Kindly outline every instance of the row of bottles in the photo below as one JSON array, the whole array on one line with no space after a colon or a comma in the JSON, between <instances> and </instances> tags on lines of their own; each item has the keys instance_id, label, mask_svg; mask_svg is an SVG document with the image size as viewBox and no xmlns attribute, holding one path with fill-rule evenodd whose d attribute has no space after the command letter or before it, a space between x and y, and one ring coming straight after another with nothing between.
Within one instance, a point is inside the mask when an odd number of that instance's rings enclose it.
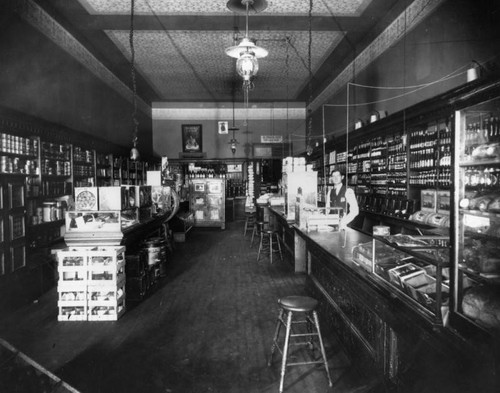
<instances>
[{"instance_id":1,"label":"row of bottles","mask_svg":"<svg viewBox=\"0 0 500 393\"><path fill-rule=\"evenodd\" d=\"M467 167L464 171L464 185L469 189L481 190L496 189L500 183L500 168L496 167L488 167L484 168L480 167Z\"/></svg>"},{"instance_id":2,"label":"row of bottles","mask_svg":"<svg viewBox=\"0 0 500 393\"><path fill-rule=\"evenodd\" d=\"M451 186L451 169L443 169L439 171L435 169L425 171L417 172L411 172L410 177L409 184L414 186L416 185L421 186L438 187L442 187L446 188Z\"/></svg>"},{"instance_id":3,"label":"row of bottles","mask_svg":"<svg viewBox=\"0 0 500 393\"><path fill-rule=\"evenodd\" d=\"M226 197L235 197L246 196L246 182L241 179L227 179L226 184Z\"/></svg>"},{"instance_id":4,"label":"row of bottles","mask_svg":"<svg viewBox=\"0 0 500 393\"><path fill-rule=\"evenodd\" d=\"M205 178L220 178L225 179L227 175L226 173L226 169L224 165L220 165L218 166L211 166L192 169L188 170L187 177L188 179Z\"/></svg>"},{"instance_id":5,"label":"row of bottles","mask_svg":"<svg viewBox=\"0 0 500 393\"><path fill-rule=\"evenodd\" d=\"M415 150L420 150L425 149L432 148L436 145L437 141L437 130L435 127L431 127L431 128L423 130L423 129L410 132L410 144L409 142L410 151Z\"/></svg>"},{"instance_id":6,"label":"row of bottles","mask_svg":"<svg viewBox=\"0 0 500 393\"><path fill-rule=\"evenodd\" d=\"M500 121L499 117L489 114L485 114L477 121L468 123L466 126L465 135L465 139L466 143L481 143L496 142L500 140Z\"/></svg>"},{"instance_id":7,"label":"row of bottles","mask_svg":"<svg viewBox=\"0 0 500 393\"><path fill-rule=\"evenodd\" d=\"M362 195L358 196L358 205L364 210L395 217L407 219L418 209L418 202L414 200L405 198L405 195L401 194L392 194L390 195L381 196L373 195Z\"/></svg>"}]
</instances>

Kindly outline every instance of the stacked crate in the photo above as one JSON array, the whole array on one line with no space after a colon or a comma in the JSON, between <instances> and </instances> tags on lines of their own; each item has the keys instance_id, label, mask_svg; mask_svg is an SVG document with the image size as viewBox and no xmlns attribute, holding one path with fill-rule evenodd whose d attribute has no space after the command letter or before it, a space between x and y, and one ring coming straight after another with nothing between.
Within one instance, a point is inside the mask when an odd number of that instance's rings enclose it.
<instances>
[{"instance_id":1,"label":"stacked crate","mask_svg":"<svg viewBox=\"0 0 500 393\"><path fill-rule=\"evenodd\" d=\"M115 246L100 246L98 247L73 247L58 251L58 271L59 275L58 292L59 321L80 321L84 320L95 321L108 321L117 320L125 311L125 247Z\"/></svg>"}]
</instances>

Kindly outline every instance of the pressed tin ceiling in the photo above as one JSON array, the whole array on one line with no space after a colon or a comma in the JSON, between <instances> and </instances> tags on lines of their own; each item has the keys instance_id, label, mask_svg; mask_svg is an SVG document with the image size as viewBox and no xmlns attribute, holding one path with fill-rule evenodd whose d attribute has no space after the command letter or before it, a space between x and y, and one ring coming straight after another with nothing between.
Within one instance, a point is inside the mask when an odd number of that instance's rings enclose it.
<instances>
[{"instance_id":1,"label":"pressed tin ceiling","mask_svg":"<svg viewBox=\"0 0 500 393\"><path fill-rule=\"evenodd\" d=\"M267 0L267 8L258 13L250 12L248 21L249 37L269 51L269 56L259 60L259 71L254 81L255 87L248 98L253 102L292 101L308 101L313 93L317 93L341 71L341 66L352 59L352 54L361 51L411 0ZM225 48L238 44L245 32L245 14L232 12L226 5L228 0L135 0L134 37L135 59L139 96L148 104L158 101L177 102L215 101L224 102L242 98L241 79L235 69L235 60L225 54ZM40 0L35 1L84 44L90 52L128 86L130 86L130 0ZM313 77L309 77L309 66Z\"/></svg>"}]
</instances>

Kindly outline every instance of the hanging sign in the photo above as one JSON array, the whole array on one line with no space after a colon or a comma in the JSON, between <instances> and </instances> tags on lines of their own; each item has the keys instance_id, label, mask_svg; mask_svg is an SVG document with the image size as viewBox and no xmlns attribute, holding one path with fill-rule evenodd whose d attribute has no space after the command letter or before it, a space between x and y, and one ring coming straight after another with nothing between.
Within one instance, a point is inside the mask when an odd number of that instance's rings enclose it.
<instances>
[{"instance_id":1,"label":"hanging sign","mask_svg":"<svg viewBox=\"0 0 500 393\"><path fill-rule=\"evenodd\" d=\"M283 143L283 136L281 135L261 135L261 143Z\"/></svg>"}]
</instances>

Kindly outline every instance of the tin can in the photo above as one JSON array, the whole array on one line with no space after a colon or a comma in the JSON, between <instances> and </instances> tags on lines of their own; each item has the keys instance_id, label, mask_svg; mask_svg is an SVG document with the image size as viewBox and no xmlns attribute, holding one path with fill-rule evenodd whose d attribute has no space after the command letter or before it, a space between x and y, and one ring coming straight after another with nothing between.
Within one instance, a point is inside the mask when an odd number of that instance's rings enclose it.
<instances>
[{"instance_id":1,"label":"tin can","mask_svg":"<svg viewBox=\"0 0 500 393\"><path fill-rule=\"evenodd\" d=\"M47 222L54 221L54 212L56 204L55 202L43 202L43 222Z\"/></svg>"}]
</instances>

